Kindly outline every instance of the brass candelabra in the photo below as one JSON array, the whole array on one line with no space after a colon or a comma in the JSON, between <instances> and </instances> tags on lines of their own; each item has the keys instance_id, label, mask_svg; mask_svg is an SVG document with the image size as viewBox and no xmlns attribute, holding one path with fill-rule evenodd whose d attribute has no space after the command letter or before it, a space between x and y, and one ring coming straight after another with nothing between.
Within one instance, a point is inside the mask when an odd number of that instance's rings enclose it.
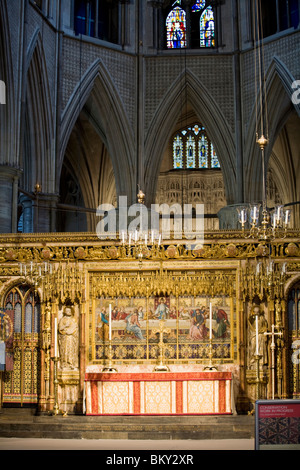
<instances>
[{"instance_id":1,"label":"brass candelabra","mask_svg":"<svg viewBox=\"0 0 300 470\"><path fill-rule=\"evenodd\" d=\"M59 408L58 393L58 387L59 383L58 376L58 363L59 359L56 355L55 357L51 357L54 363L54 404L53 408L49 413L50 415L55 416L62 414L64 418L65 417L67 416L67 412Z\"/></svg>"}]
</instances>

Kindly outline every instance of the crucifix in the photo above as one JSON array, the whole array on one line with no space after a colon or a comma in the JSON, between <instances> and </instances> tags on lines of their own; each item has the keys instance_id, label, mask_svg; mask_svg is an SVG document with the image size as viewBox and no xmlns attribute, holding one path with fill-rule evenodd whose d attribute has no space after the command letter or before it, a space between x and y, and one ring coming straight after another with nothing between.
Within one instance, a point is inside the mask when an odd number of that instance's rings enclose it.
<instances>
[{"instance_id":1,"label":"crucifix","mask_svg":"<svg viewBox=\"0 0 300 470\"><path fill-rule=\"evenodd\" d=\"M275 335L282 336L283 333L281 331L279 332L275 332L275 326L276 325L272 324L272 330L271 332L267 332L263 333L266 335L270 335L272 339L271 346L270 345L272 357L271 360L272 384L272 398L274 401L275 391L275 346L276 348L275 341Z\"/></svg>"},{"instance_id":2,"label":"crucifix","mask_svg":"<svg viewBox=\"0 0 300 470\"><path fill-rule=\"evenodd\" d=\"M170 334L171 330L168 328L164 328L165 322L164 320L160 320L158 329L153 330L153 334L159 334L159 363L156 367L155 365L154 371L162 372L167 371L169 371L169 367L167 365L163 364L164 354L164 333Z\"/></svg>"}]
</instances>

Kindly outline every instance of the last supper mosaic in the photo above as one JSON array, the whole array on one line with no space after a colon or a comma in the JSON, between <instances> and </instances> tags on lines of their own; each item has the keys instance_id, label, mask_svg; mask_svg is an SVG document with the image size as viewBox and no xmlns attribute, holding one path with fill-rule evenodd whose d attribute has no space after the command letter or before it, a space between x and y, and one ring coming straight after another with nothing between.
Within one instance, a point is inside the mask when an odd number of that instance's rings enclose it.
<instances>
[{"instance_id":1,"label":"last supper mosaic","mask_svg":"<svg viewBox=\"0 0 300 470\"><path fill-rule=\"evenodd\" d=\"M125 362L130 361L155 361L159 353L160 328L163 328L164 357L166 361L202 361L208 357L209 343L212 342L214 358L225 362L232 359L232 314L231 298L224 296L210 299L206 296L180 296L163 296L137 297L120 297L108 298L103 296L94 300L92 316L93 325L91 342L92 346L90 359L97 362L105 360L108 345L111 340L113 359Z\"/></svg>"}]
</instances>

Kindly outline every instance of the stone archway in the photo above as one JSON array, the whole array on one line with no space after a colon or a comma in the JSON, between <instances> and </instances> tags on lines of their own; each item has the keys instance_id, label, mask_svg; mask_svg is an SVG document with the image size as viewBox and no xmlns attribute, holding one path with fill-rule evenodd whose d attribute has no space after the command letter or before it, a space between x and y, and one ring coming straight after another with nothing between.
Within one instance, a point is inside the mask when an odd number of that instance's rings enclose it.
<instances>
[{"instance_id":1,"label":"stone archway","mask_svg":"<svg viewBox=\"0 0 300 470\"><path fill-rule=\"evenodd\" d=\"M187 102L193 108L198 119L202 122L215 146L224 174L225 188L227 203L230 204L234 202L235 196L236 179L235 158L235 146L231 129L217 104L202 83L197 80L193 74L187 71L184 80L184 86L182 75L179 75L166 96L162 100L153 117L146 136L145 145L145 186L148 202L152 203L155 198L158 177L163 153L168 143L177 121L178 117L182 112L182 105L186 106Z\"/></svg>"},{"instance_id":2,"label":"stone archway","mask_svg":"<svg viewBox=\"0 0 300 470\"><path fill-rule=\"evenodd\" d=\"M59 184L61 171L66 152L67 147L71 134L82 111L84 112L94 129L99 135L106 148L111 159L115 180L117 198L121 195L127 195L130 204L133 196L136 191L133 191L134 171L134 145L133 132L127 116L121 99L108 71L101 61L97 59L82 77L62 114L61 139L57 175L57 192L59 189Z\"/></svg>"},{"instance_id":3,"label":"stone archway","mask_svg":"<svg viewBox=\"0 0 300 470\"><path fill-rule=\"evenodd\" d=\"M3 307L6 313L9 317L12 325L12 333L9 339L6 343L6 352L8 359L4 375L3 386L3 406L37 406L40 393L40 318L40 299L38 294L29 285L15 285L5 294L3 302Z\"/></svg>"}]
</instances>

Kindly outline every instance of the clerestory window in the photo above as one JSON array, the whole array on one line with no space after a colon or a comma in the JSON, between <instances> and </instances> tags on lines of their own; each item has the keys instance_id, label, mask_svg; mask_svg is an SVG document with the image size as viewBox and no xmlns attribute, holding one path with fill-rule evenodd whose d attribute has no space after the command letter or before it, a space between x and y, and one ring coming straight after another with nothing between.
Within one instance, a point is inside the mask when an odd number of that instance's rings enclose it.
<instances>
[{"instance_id":1,"label":"clerestory window","mask_svg":"<svg viewBox=\"0 0 300 470\"><path fill-rule=\"evenodd\" d=\"M113 2L109 0L75 0L74 9L74 29L76 35L84 35L104 40L113 43L119 43L119 2Z\"/></svg>"},{"instance_id":2,"label":"clerestory window","mask_svg":"<svg viewBox=\"0 0 300 470\"><path fill-rule=\"evenodd\" d=\"M300 15L299 14L299 0L272 0L272 8L270 8L270 0L261 0L261 15L262 33L263 37L267 37L290 28L298 28L299 26ZM253 9L255 6L253 3Z\"/></svg>"},{"instance_id":3,"label":"clerestory window","mask_svg":"<svg viewBox=\"0 0 300 470\"><path fill-rule=\"evenodd\" d=\"M165 21L166 43L168 49L174 49L191 47L192 48L211 48L215 47L215 14L209 0L198 0L189 7L184 8L181 4L181 0L173 2L167 12ZM189 11L185 10L190 7Z\"/></svg>"}]
</instances>

